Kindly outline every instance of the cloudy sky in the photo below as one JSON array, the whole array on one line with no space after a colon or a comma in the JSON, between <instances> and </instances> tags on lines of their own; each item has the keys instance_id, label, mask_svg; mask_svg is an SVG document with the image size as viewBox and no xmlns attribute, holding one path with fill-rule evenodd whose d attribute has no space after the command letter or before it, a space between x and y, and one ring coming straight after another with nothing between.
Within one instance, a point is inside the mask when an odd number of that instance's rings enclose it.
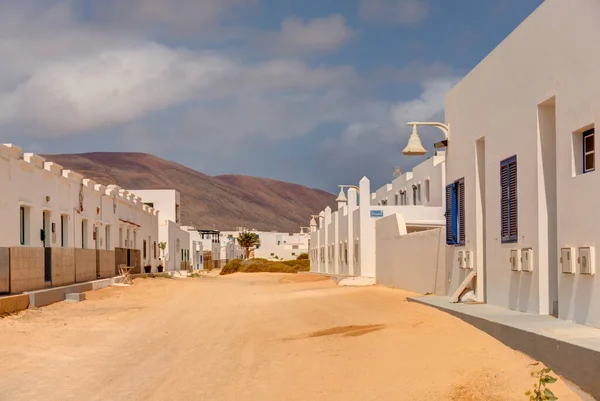
<instances>
[{"instance_id":1,"label":"cloudy sky","mask_svg":"<svg viewBox=\"0 0 600 401\"><path fill-rule=\"evenodd\" d=\"M100 151L125 151L146 152L187 165L207 174L246 174L290 181L335 192L337 184L355 183L365 174L378 186L391 179L394 165L407 170L422 159L401 156L409 133L408 120L443 120L443 98L446 91L486 55L543 1L537 0L101 0L0 0L0 139L43 154ZM423 129L424 143L429 149L441 134Z\"/></svg>"}]
</instances>

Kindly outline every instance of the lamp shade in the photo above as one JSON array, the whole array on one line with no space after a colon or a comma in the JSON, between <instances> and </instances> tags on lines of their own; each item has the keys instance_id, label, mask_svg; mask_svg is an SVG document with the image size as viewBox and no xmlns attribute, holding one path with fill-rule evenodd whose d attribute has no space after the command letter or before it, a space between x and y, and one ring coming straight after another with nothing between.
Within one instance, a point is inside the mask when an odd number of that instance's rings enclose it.
<instances>
[{"instance_id":1,"label":"lamp shade","mask_svg":"<svg viewBox=\"0 0 600 401\"><path fill-rule=\"evenodd\" d=\"M427 154L427 150L423 146L421 142L420 138L417 132L417 124L413 125L413 130L408 142L408 144L404 150L403 149L403 154L409 156L421 156Z\"/></svg>"},{"instance_id":2,"label":"lamp shade","mask_svg":"<svg viewBox=\"0 0 600 401\"><path fill-rule=\"evenodd\" d=\"M343 187L342 187L338 196L336 200L336 202L347 202L348 200L344 192Z\"/></svg>"}]
</instances>

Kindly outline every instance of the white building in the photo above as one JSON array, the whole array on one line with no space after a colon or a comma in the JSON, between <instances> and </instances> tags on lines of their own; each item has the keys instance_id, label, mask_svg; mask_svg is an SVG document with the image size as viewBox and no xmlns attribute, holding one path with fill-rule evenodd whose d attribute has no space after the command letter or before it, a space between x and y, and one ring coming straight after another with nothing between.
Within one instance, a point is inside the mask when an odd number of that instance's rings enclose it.
<instances>
[{"instance_id":1,"label":"white building","mask_svg":"<svg viewBox=\"0 0 600 401\"><path fill-rule=\"evenodd\" d=\"M158 240L158 210L142 204L141 199L115 186L106 187L32 153L22 154L19 147L9 144L0 146L0 213L0 278L0 292L14 293L114 276L119 264L134 266L139 273L145 265L155 268L157 260L149 247Z\"/></svg>"},{"instance_id":2,"label":"white building","mask_svg":"<svg viewBox=\"0 0 600 401\"><path fill-rule=\"evenodd\" d=\"M239 234L245 231L255 233L261 241L261 245L252 250L251 257L272 260L293 260L303 253L308 253L308 246L310 237L310 233L303 230L298 233L266 232L248 229L241 227L234 231L221 231L221 239L233 238L235 244L229 246L229 254L236 256L244 256L244 249L237 244L237 238Z\"/></svg>"},{"instance_id":3,"label":"white building","mask_svg":"<svg viewBox=\"0 0 600 401\"><path fill-rule=\"evenodd\" d=\"M146 205L156 208L161 211L158 229L160 242L165 242L167 246L164 253L161 257L164 264L165 270L183 270L187 269L187 264L191 262L190 248L192 245L189 232L181 227L180 223L181 219L180 194L177 190L137 190L130 190L143 198Z\"/></svg>"},{"instance_id":4,"label":"white building","mask_svg":"<svg viewBox=\"0 0 600 401\"><path fill-rule=\"evenodd\" d=\"M387 184L375 192L371 194L370 181L365 177L360 181L358 190L352 187L348 191L347 202L338 202L338 210L334 212L328 207L318 215L318 225L314 218L311 223L310 248L311 271L324 273L375 278L376 274L375 235L375 222L384 217L398 214L405 234L444 226L444 199L442 195L445 184L445 154L440 152L417 166L413 170L396 178L391 184Z\"/></svg>"},{"instance_id":5,"label":"white building","mask_svg":"<svg viewBox=\"0 0 600 401\"><path fill-rule=\"evenodd\" d=\"M600 30L600 2L596 0L547 0L449 93L446 100L446 119L451 128L447 153L447 179L457 187L458 202L448 210L456 224L447 230L459 233L455 246L447 247L447 261L451 266L448 279L452 282L448 292L453 292L469 271L458 267L457 252L472 252L473 266L477 273L476 290L478 300L515 310L543 314L556 314L559 318L600 327L600 309L594 307L600 300L600 279L595 274L597 263L595 252L600 245L598 199L594 194L600 191L600 176L595 170L595 123L600 120L600 53L596 51Z\"/></svg>"}]
</instances>

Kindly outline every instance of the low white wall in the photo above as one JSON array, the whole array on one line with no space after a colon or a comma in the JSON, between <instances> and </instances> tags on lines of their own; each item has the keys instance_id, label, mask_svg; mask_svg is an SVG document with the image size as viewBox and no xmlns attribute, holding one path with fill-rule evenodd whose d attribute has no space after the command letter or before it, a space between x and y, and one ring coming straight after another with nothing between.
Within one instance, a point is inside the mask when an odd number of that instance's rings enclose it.
<instances>
[{"instance_id":1,"label":"low white wall","mask_svg":"<svg viewBox=\"0 0 600 401\"><path fill-rule=\"evenodd\" d=\"M435 229L409 234L401 235L403 220L401 213L392 215L375 221L376 231L376 279L378 284L422 294L433 293L440 295L446 295L445 242L445 228Z\"/></svg>"}]
</instances>

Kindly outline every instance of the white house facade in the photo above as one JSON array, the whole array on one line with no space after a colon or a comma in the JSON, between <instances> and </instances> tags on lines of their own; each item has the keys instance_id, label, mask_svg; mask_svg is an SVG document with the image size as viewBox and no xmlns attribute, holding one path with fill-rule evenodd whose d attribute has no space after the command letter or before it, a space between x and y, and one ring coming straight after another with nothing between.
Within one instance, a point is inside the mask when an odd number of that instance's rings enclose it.
<instances>
[{"instance_id":1,"label":"white house facade","mask_svg":"<svg viewBox=\"0 0 600 401\"><path fill-rule=\"evenodd\" d=\"M600 3L596 0L546 0L538 9L449 93L446 99L446 119L451 129L447 152L448 212L450 216L448 232L455 232L455 239L449 233L447 252L449 292L453 292L469 271L460 267L457 254L467 252L472 255L473 267L477 273L476 291L478 300L519 311L555 315L560 318L600 327L600 309L592 307L600 301L600 280L595 273L598 265L595 252L600 245L598 199L600 176L595 170L595 123L600 120L600 54L595 50L600 33Z\"/></svg>"},{"instance_id":2,"label":"white house facade","mask_svg":"<svg viewBox=\"0 0 600 401\"><path fill-rule=\"evenodd\" d=\"M0 146L0 185L3 189L0 193L0 250L0 291L13 293L115 276L118 264L128 264L140 272L143 265L155 266L157 261L149 250L150 245L158 240L158 210L142 204L141 199L115 186L106 187L32 153L23 153L19 147L8 144Z\"/></svg>"},{"instance_id":3,"label":"white house facade","mask_svg":"<svg viewBox=\"0 0 600 401\"><path fill-rule=\"evenodd\" d=\"M441 151L417 166L413 170L398 177L392 182L372 193L369 179L364 177L356 188L352 187L348 189L347 201L338 203L338 211L333 211L328 207L311 221L310 248L311 271L322 273L376 278L376 255L375 228L377 220L393 215L398 214L402 233L406 234L445 226L443 189L445 185L445 155Z\"/></svg>"}]
</instances>

